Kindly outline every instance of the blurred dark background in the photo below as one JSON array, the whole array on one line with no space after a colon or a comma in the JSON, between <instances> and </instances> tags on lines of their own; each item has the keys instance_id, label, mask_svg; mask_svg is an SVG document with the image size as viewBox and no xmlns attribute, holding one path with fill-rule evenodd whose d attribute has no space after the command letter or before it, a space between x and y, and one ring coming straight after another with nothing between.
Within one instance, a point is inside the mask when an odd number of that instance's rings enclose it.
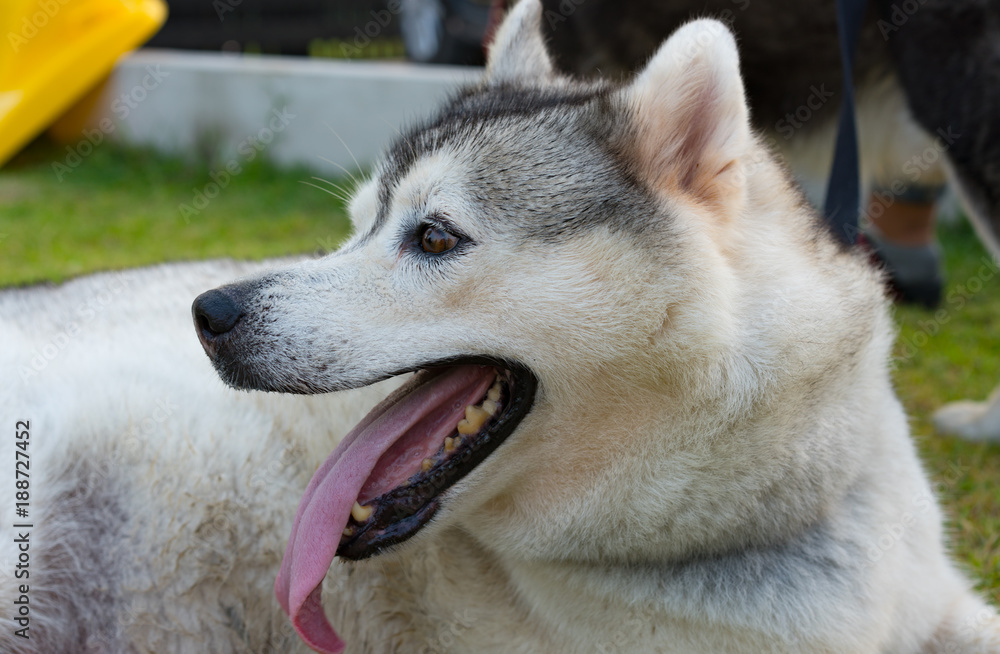
<instances>
[{"instance_id":1,"label":"blurred dark background","mask_svg":"<svg viewBox=\"0 0 1000 654\"><path fill-rule=\"evenodd\" d=\"M482 64L481 40L488 20L491 0L168 0L170 15L162 30L148 42L147 47L170 48L192 50L361 58L407 57L412 60L429 63Z\"/></svg>"}]
</instances>

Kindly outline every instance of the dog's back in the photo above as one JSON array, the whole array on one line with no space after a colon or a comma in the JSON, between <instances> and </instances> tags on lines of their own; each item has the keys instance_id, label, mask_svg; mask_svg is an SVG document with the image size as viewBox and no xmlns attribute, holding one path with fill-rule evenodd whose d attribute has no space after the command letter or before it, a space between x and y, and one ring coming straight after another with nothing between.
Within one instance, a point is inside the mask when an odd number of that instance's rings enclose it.
<instances>
[{"instance_id":1,"label":"dog's back","mask_svg":"<svg viewBox=\"0 0 1000 654\"><path fill-rule=\"evenodd\" d=\"M0 341L7 380L0 390L4 417L27 423L29 473L27 516L18 519L5 506L0 561L0 652L91 652L298 651L303 648L279 612L270 590L300 486L345 427L385 392L375 388L369 400L346 396L315 398L250 395L229 390L214 376L190 330L190 299L206 288L263 269L261 264L214 261L92 275L54 287L41 285L0 292ZM2 487L15 489L13 441L5 440Z\"/></svg>"}]
</instances>

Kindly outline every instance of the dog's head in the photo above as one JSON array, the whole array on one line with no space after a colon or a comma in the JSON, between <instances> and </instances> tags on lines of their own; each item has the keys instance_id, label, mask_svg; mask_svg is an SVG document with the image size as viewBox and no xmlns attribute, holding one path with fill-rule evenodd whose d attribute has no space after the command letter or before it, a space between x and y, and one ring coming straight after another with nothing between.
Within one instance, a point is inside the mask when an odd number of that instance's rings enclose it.
<instances>
[{"instance_id":1,"label":"dog's head","mask_svg":"<svg viewBox=\"0 0 1000 654\"><path fill-rule=\"evenodd\" d=\"M669 455L693 443L704 449L714 433L698 433L707 419L715 432L743 417L765 393L771 364L754 347L768 348L778 311L801 312L775 291L785 265L794 266L801 254L780 252L789 240L810 240L831 251L836 247L811 227L799 200L750 131L734 38L720 22L696 20L677 31L635 79L623 85L578 83L556 75L540 37L541 6L537 0L522 0L507 18L492 49L485 82L458 95L435 119L399 139L350 205L355 234L338 252L205 293L194 304L198 335L222 378L235 387L294 393L321 393L371 384L389 376L419 372L350 433L312 480L300 509L277 588L284 607L296 616L319 604L317 587L336 553L352 559L380 553L425 528L460 523L467 532L510 556L627 559L649 557L686 538L667 525L690 490L691 460ZM740 295L748 283L763 287L771 314ZM761 267L748 252L792 262ZM304 634L324 629L303 618L297 622ZM822 305L824 291L812 289L811 302Z\"/></svg>"}]
</instances>

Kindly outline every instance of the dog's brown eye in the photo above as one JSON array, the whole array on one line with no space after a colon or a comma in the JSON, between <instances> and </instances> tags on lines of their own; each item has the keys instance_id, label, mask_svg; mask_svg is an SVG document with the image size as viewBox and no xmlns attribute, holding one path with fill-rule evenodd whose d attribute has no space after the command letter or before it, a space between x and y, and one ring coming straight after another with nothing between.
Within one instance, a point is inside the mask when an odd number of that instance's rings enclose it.
<instances>
[{"instance_id":1,"label":"dog's brown eye","mask_svg":"<svg viewBox=\"0 0 1000 654\"><path fill-rule=\"evenodd\" d=\"M423 251L433 254L441 254L454 248L459 241L458 237L442 229L432 226L427 226L424 230L422 235L421 244Z\"/></svg>"}]
</instances>

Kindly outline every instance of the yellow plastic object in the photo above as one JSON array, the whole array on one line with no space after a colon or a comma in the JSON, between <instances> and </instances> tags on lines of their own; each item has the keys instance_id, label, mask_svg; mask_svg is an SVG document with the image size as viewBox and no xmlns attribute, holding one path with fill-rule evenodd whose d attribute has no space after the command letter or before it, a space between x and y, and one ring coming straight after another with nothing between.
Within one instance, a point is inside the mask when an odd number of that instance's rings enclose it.
<instances>
[{"instance_id":1,"label":"yellow plastic object","mask_svg":"<svg viewBox=\"0 0 1000 654\"><path fill-rule=\"evenodd\" d=\"M109 74L118 58L148 40L166 20L167 8L163 0L0 0L0 95L0 166Z\"/></svg>"}]
</instances>

